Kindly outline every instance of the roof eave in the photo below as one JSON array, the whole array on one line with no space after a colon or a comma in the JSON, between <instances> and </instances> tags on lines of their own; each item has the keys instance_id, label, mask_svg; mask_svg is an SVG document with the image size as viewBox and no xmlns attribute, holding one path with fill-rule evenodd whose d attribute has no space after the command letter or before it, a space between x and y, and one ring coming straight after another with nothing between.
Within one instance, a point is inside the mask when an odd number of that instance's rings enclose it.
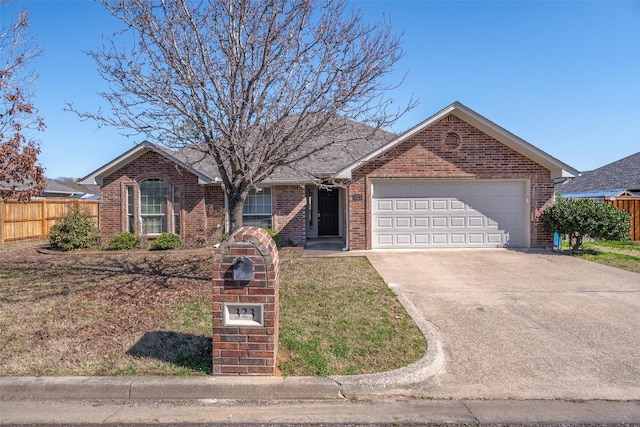
<instances>
[{"instance_id":1,"label":"roof eave","mask_svg":"<svg viewBox=\"0 0 640 427\"><path fill-rule=\"evenodd\" d=\"M148 141L144 141L134 147L80 180L79 183L85 185L97 185L102 186L104 177L108 176L148 152L152 151L157 153L183 168L194 174L198 179L198 183L202 185L221 183L220 179L216 177L211 177L199 171L179 160L168 152L159 148L154 144Z\"/></svg>"}]
</instances>

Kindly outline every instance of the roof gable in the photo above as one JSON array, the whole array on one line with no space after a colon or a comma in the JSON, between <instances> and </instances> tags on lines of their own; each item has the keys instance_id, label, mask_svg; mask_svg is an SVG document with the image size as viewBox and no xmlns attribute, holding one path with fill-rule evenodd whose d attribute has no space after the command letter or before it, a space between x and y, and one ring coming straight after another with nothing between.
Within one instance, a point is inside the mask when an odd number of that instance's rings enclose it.
<instances>
[{"instance_id":1,"label":"roof gable","mask_svg":"<svg viewBox=\"0 0 640 427\"><path fill-rule=\"evenodd\" d=\"M164 149L148 141L144 141L88 175L80 180L80 184L89 185L98 185L102 186L103 179L148 152L153 151L181 167L197 176L200 184L208 184L220 182L220 177L213 173L207 173L195 168L192 163L197 162L197 159L188 153L175 153Z\"/></svg>"},{"instance_id":2,"label":"roof gable","mask_svg":"<svg viewBox=\"0 0 640 427\"><path fill-rule=\"evenodd\" d=\"M455 102L388 143L370 153L337 173L336 178L350 179L353 171L363 165L407 140L450 114L452 114L510 148L548 169L552 178L577 176L578 171L487 119L459 102Z\"/></svg>"}]
</instances>

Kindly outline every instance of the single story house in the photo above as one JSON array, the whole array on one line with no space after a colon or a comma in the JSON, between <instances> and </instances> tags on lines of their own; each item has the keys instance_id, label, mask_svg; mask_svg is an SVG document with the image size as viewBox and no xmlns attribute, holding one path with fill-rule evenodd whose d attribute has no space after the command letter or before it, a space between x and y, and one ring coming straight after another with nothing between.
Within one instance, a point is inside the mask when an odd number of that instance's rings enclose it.
<instances>
[{"instance_id":1,"label":"single story house","mask_svg":"<svg viewBox=\"0 0 640 427\"><path fill-rule=\"evenodd\" d=\"M459 103L455 102L401 135L381 133L374 139L356 139L347 147L334 147L324 152L321 158L310 159L308 166L317 167L317 175L326 177L325 184L320 187L303 178L281 172L262 182L258 190L251 193L245 203L244 223L269 226L300 246L308 239L326 236L341 237L346 249L468 247L551 247L553 237L544 231L539 218L544 209L554 201L554 179L576 176L576 170ZM81 180L81 184L98 184L101 188L100 228L103 240L128 230L144 236L152 236L164 231L177 233L188 241L212 242L227 229L228 214L221 180L213 162L194 162L187 151L170 151L149 142L143 142L104 165ZM362 125L354 124L354 133Z\"/></svg>"},{"instance_id":2,"label":"single story house","mask_svg":"<svg viewBox=\"0 0 640 427\"><path fill-rule=\"evenodd\" d=\"M616 197L620 196L631 197L640 197L640 152L639 152L603 166L592 171L582 173L574 178L564 181L556 186L556 191L566 198L589 198L602 201L607 197Z\"/></svg>"}]
</instances>

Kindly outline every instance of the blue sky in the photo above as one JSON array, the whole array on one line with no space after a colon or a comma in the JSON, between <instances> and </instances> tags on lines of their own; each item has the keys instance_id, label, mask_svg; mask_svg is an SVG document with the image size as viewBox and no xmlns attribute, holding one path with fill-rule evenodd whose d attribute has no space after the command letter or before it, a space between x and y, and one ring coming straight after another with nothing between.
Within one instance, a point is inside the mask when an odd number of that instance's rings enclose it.
<instances>
[{"instance_id":1,"label":"blue sky","mask_svg":"<svg viewBox=\"0 0 640 427\"><path fill-rule=\"evenodd\" d=\"M379 20L383 15L389 19L395 31L403 34L405 55L396 68L396 79L409 72L402 86L390 94L399 103L406 103L412 94L419 99L419 105L400 120L392 130L402 133L453 102L458 101L550 154L581 171L590 170L640 151L640 1L468 1L350 0L353 6L361 9L367 20ZM82 122L72 113L64 111L65 100L72 102L80 109L95 110L101 101L97 93L106 86L98 75L93 61L83 52L100 46L103 35L111 35L119 25L97 2L80 0L17 0L14 5L0 9L0 18L5 25L20 7L31 11L31 30L45 51L33 66L40 75L35 102L47 124L47 131L37 134L42 150L40 160L48 177L83 177L141 141L142 137L126 138L113 129L99 128L92 122Z\"/></svg>"}]
</instances>

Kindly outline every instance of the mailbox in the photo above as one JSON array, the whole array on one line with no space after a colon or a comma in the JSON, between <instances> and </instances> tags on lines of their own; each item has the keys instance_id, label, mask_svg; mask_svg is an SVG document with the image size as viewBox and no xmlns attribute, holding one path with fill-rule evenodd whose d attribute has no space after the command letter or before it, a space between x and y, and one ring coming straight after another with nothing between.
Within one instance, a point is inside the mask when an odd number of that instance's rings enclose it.
<instances>
[{"instance_id":1,"label":"mailbox","mask_svg":"<svg viewBox=\"0 0 640 427\"><path fill-rule=\"evenodd\" d=\"M246 257L240 257L236 258L233 264L233 281L247 282L253 280L253 261Z\"/></svg>"}]
</instances>

